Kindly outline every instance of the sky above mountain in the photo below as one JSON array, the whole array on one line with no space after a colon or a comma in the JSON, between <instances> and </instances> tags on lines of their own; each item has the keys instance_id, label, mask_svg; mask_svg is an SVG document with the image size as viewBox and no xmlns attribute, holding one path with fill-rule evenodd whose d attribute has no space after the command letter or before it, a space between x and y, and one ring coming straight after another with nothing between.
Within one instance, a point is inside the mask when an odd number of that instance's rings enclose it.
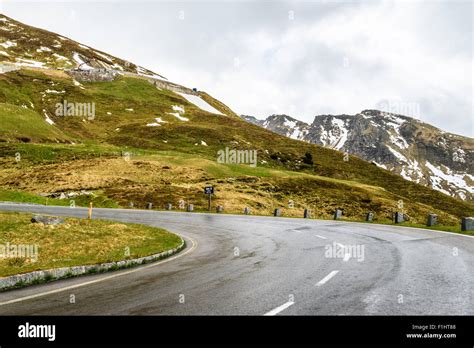
<instances>
[{"instance_id":1,"label":"sky above mountain","mask_svg":"<svg viewBox=\"0 0 474 348\"><path fill-rule=\"evenodd\" d=\"M49 30L148 68L176 82L206 91L227 104L236 112L263 118L271 114L287 114L310 123L317 114L353 114L365 109L380 109L415 117L448 131L472 137L474 133L473 104L473 6L471 2L420 2L367 1L363 2L303 1L258 2L246 1L204 1L188 2L148 1L5 1L0 1L0 12L24 23Z\"/></svg>"}]
</instances>

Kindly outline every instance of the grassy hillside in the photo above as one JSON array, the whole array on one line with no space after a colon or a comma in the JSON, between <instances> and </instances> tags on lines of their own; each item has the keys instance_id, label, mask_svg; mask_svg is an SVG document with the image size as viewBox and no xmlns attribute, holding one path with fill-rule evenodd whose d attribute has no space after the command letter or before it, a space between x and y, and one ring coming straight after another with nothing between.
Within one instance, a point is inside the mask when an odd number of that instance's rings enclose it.
<instances>
[{"instance_id":1,"label":"grassy hillside","mask_svg":"<svg viewBox=\"0 0 474 348\"><path fill-rule=\"evenodd\" d=\"M82 66L87 66L95 68L105 68L134 73L139 73L148 76L161 76L149 70L103 52L81 44L73 40L49 31L27 25L17 21L0 13L0 30L2 34L0 38L0 58L5 62L20 64L24 66L52 68L57 69L70 69Z\"/></svg>"},{"instance_id":2,"label":"grassy hillside","mask_svg":"<svg viewBox=\"0 0 474 348\"><path fill-rule=\"evenodd\" d=\"M217 188L214 203L224 205L226 212L240 212L248 205L255 214L270 214L274 208L284 207L283 214L289 216L301 216L304 208L311 208L315 217L329 218L335 208L343 208L345 218L361 220L367 211L376 212L376 221L387 222L402 200L404 212L410 216L413 223L424 223L429 212L438 213L441 224L458 226L460 217L474 215L473 205L449 197L441 193L413 183L351 155L346 162L342 153L283 137L237 118L228 108L205 93L201 93L201 98L226 115L217 115L204 111L172 91L157 88L143 78L121 77L111 82L94 82L78 84L66 74L37 70L23 70L0 74L0 111L0 140L0 185L3 189L0 197L18 197L19 193L34 195L48 193L87 190L95 193L94 201L100 206L145 207L146 202L153 202L155 207L162 209L167 202L177 206L179 200L194 204L197 210L204 210L207 206L206 198L202 193L203 186L211 184ZM258 158L257 166L217 163L217 152L226 148L256 150ZM95 117L55 116L56 104L65 102L95 103ZM87 205L88 197L77 197L76 205ZM45 122L45 112L55 124L51 125ZM294 208L288 208L289 200L294 201ZM16 153L21 153L21 161L16 161ZM175 108L185 110L179 114Z\"/></svg>"},{"instance_id":3,"label":"grassy hillside","mask_svg":"<svg viewBox=\"0 0 474 348\"><path fill-rule=\"evenodd\" d=\"M36 195L46 193L90 190L96 194L94 199L98 206L127 206L145 207L146 202L153 202L155 207L162 209L167 202L177 207L179 199L194 204L197 210L207 209L206 197L202 193L203 186L211 184L216 187L215 204L222 204L227 212L240 212L248 205L255 214L270 214L275 207L284 207L283 214L289 216L301 216L304 208L311 208L315 217L329 218L335 208L343 208L345 218L360 220L368 210L375 212L377 221L388 221L393 211L399 210L399 201L403 200L403 209L415 223L424 223L428 212L439 213L441 224L458 226L460 217L474 214L473 206L411 182L352 156L346 162L342 153L286 138L245 122L235 117L211 114L202 110L179 95L167 90L158 89L144 79L123 77L111 82L84 83L80 86L65 74L46 74L39 71L21 70L0 75L0 110L6 110L1 113L0 138L5 142L0 145L0 183L5 197L15 197L20 192ZM258 164L255 169L246 164L217 164L217 152L226 148L257 150ZM56 102L61 104L64 100L95 103L95 118L55 116ZM182 120L173 115L173 106L183 107ZM209 103L224 113L230 110L208 98ZM50 126L41 114L44 110L56 124ZM77 197L77 205L87 205L88 197ZM160 121L159 126L150 127L157 117ZM287 208L290 200L294 201L294 208ZM15 154L21 153L21 161L16 161ZM312 161L303 159L311 153Z\"/></svg>"},{"instance_id":4,"label":"grassy hillside","mask_svg":"<svg viewBox=\"0 0 474 348\"><path fill-rule=\"evenodd\" d=\"M69 140L61 131L54 126L52 126L45 122L45 116L42 117L36 112L27 108L5 103L0 103L0 112L1 128L0 141L20 141L27 142L31 141L38 142L65 142Z\"/></svg>"}]
</instances>

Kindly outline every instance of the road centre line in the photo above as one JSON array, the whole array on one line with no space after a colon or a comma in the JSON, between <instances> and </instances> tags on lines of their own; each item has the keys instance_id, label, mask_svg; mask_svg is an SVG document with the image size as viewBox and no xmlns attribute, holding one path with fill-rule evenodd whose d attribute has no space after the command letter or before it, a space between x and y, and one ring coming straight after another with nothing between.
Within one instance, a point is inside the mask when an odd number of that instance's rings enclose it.
<instances>
[{"instance_id":1,"label":"road centre line","mask_svg":"<svg viewBox=\"0 0 474 348\"><path fill-rule=\"evenodd\" d=\"M294 304L294 301L288 301L282 305L264 314L264 316L273 316L281 312L289 307Z\"/></svg>"},{"instance_id":2,"label":"road centre line","mask_svg":"<svg viewBox=\"0 0 474 348\"><path fill-rule=\"evenodd\" d=\"M316 284L316 286L320 286L324 284L337 274L340 271L336 270L331 272L330 273Z\"/></svg>"}]
</instances>

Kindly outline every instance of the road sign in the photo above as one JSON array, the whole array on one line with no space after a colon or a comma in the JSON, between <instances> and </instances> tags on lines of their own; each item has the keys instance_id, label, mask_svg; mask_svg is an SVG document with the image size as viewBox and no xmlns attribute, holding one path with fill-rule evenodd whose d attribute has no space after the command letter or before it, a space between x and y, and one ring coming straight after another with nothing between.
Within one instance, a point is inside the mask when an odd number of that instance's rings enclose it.
<instances>
[{"instance_id":1,"label":"road sign","mask_svg":"<svg viewBox=\"0 0 474 348\"><path fill-rule=\"evenodd\" d=\"M208 209L210 212L211 208L211 197L214 192L214 187L212 186L206 186L204 189L204 194L207 194L208 196Z\"/></svg>"}]
</instances>

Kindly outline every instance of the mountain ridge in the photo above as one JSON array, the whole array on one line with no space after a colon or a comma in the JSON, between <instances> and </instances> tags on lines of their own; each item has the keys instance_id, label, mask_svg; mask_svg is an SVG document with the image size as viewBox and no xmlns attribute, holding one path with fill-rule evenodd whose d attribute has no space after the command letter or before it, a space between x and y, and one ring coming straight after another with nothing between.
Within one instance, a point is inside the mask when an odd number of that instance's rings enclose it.
<instances>
[{"instance_id":1,"label":"mountain ridge","mask_svg":"<svg viewBox=\"0 0 474 348\"><path fill-rule=\"evenodd\" d=\"M417 119L407 116L375 110L368 109L354 115L316 115L312 123L303 122L287 115L271 115L263 121L251 116L241 115L245 120L290 138L316 144L358 156L379 166L400 175L406 179L429 186L451 196L470 201L474 201L474 139L450 133Z\"/></svg>"},{"instance_id":2,"label":"mountain ridge","mask_svg":"<svg viewBox=\"0 0 474 348\"><path fill-rule=\"evenodd\" d=\"M0 199L41 202L43 197L68 197L84 191L94 196L78 197L77 204L88 205L91 198L96 206L145 208L147 202L161 210L169 203L180 208L183 202L193 205L196 211L207 211L207 198L202 192L203 186L215 186L214 204L224 205L226 212L240 213L248 206L254 214L271 215L275 208L281 208L285 216L302 216L304 209L311 209L315 218L331 218L335 208L344 210L344 218L360 222L370 210L376 222L389 223L400 201L404 202L404 213L412 224L425 224L427 213L438 213L440 225L459 232L459 217L474 215L474 206L404 179L354 156L342 156L340 152L307 142L296 141L244 121L223 103L204 92L178 85L154 76L146 76L129 64L130 71L121 71L112 65L82 66L78 62L71 68L56 65L56 52L41 49L42 43L59 41L58 34L29 29L20 30L16 21L16 31L7 26L9 37L0 37L0 45L8 55L0 54L5 64L15 69L0 73ZM255 168L241 163L218 163L216 153L228 149L259 154ZM69 102L94 104L95 115L57 115L57 106ZM72 58L79 43L73 43L68 53ZM33 40L33 46L27 44L29 34ZM5 22L0 20L0 36ZM52 37L38 38L38 33ZM23 64L26 58L31 64ZM54 201L63 204L70 202Z\"/></svg>"}]
</instances>

